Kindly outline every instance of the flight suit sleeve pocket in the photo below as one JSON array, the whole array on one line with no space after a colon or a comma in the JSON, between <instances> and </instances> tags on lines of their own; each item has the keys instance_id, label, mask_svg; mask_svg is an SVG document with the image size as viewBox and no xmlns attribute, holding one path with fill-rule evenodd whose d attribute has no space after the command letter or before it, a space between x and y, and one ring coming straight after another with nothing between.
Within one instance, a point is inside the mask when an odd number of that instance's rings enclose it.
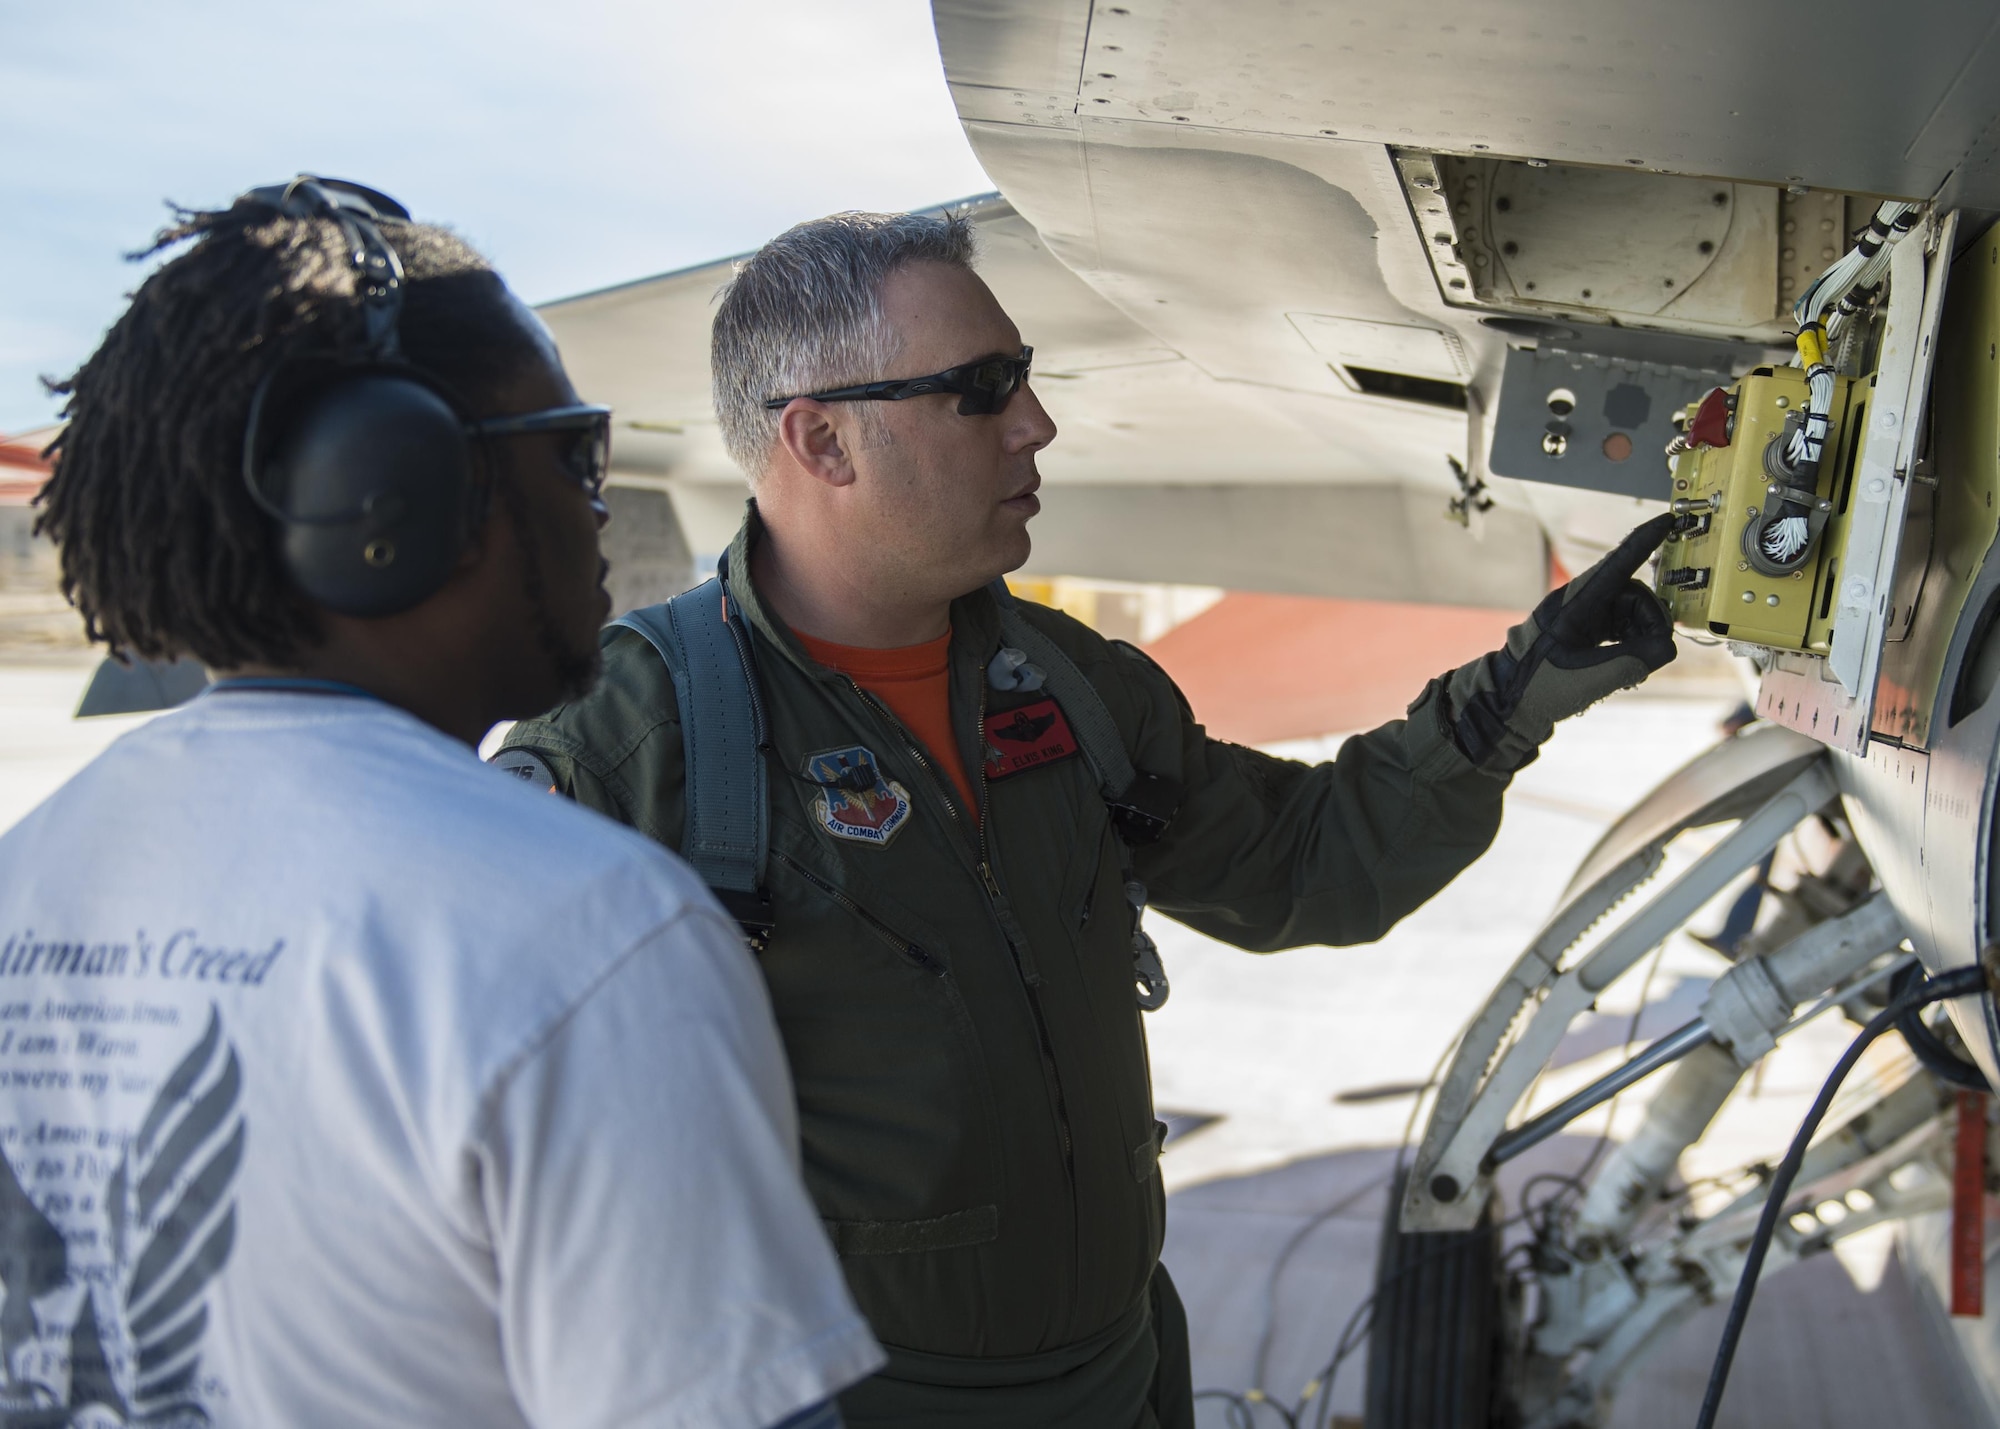
<instances>
[{"instance_id":1,"label":"flight suit sleeve pocket","mask_svg":"<svg viewBox=\"0 0 2000 1429\"><path fill-rule=\"evenodd\" d=\"M844 1257L938 1251L988 1243L998 1239L998 1208L989 1203L929 1219L882 1221L827 1220L823 1223L838 1254Z\"/></svg>"}]
</instances>

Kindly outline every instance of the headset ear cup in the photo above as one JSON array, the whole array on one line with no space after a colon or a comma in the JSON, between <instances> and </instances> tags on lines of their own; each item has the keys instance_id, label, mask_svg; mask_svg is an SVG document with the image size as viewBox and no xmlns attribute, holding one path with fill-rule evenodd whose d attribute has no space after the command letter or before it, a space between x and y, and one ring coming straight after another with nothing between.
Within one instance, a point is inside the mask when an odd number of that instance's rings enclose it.
<instances>
[{"instance_id":1,"label":"headset ear cup","mask_svg":"<svg viewBox=\"0 0 2000 1429\"><path fill-rule=\"evenodd\" d=\"M367 618L398 614L427 600L450 579L466 546L474 485L470 444L457 410L436 388L409 371L369 370L338 379L300 404L252 483L281 521L283 561L302 591L317 604L339 614Z\"/></svg>"}]
</instances>

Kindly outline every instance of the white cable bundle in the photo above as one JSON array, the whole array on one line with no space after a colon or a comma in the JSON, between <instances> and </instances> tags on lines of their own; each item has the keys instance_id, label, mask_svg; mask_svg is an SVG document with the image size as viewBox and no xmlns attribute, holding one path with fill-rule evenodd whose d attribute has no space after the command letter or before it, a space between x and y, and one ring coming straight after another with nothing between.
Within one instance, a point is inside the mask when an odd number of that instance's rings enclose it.
<instances>
[{"instance_id":1,"label":"white cable bundle","mask_svg":"<svg viewBox=\"0 0 2000 1429\"><path fill-rule=\"evenodd\" d=\"M1786 449L1787 464L1802 475L1816 472L1824 450L1834 396L1836 371L1827 356L1827 345L1843 323L1862 309L1855 296L1878 286L1886 276L1894 244L1915 227L1920 204L1883 202L1856 244L1830 266L1798 300L1793 311L1799 324L1797 365L1807 369L1808 406ZM1766 528L1759 541L1764 554L1776 563L1785 564L1802 553L1808 540L1808 521L1803 515L1786 515ZM1830 307L1833 315L1822 321Z\"/></svg>"},{"instance_id":2,"label":"white cable bundle","mask_svg":"<svg viewBox=\"0 0 2000 1429\"><path fill-rule=\"evenodd\" d=\"M1761 535L1759 543L1764 555L1775 563L1784 564L1802 552L1806 544L1809 531L1807 518L1797 515L1786 515L1765 528Z\"/></svg>"},{"instance_id":3,"label":"white cable bundle","mask_svg":"<svg viewBox=\"0 0 2000 1429\"><path fill-rule=\"evenodd\" d=\"M1836 371L1827 360L1825 334L1818 322L1807 322L1797 337L1798 362L1807 369L1808 407L1787 448L1787 457L1793 468L1801 471L1816 467L1822 456L1834 396Z\"/></svg>"},{"instance_id":4,"label":"white cable bundle","mask_svg":"<svg viewBox=\"0 0 2000 1429\"><path fill-rule=\"evenodd\" d=\"M1800 326L1797 341L1797 365L1805 369L1808 391L1807 407L1786 448L1786 465L1798 476L1799 491L1809 498L1828 433L1837 372L1828 358L1828 343L1842 325L1863 309L1856 296L1877 287L1886 278L1892 246L1915 226L1920 204L1884 202L1854 246L1827 268L1795 303L1794 315ZM1793 513L1771 522L1759 535L1759 546L1765 558L1784 566L1803 555L1810 536L1807 516Z\"/></svg>"},{"instance_id":5,"label":"white cable bundle","mask_svg":"<svg viewBox=\"0 0 2000 1429\"><path fill-rule=\"evenodd\" d=\"M1857 291L1876 286L1886 274L1892 245L1914 227L1920 204L1887 202L1881 204L1864 232L1852 248L1833 263L1795 302L1794 317L1802 325L1821 322L1829 308L1835 308ZM1857 310L1850 305L1827 324L1830 337L1837 332L1843 320Z\"/></svg>"},{"instance_id":6,"label":"white cable bundle","mask_svg":"<svg viewBox=\"0 0 2000 1429\"><path fill-rule=\"evenodd\" d=\"M1805 497L1811 497L1828 430L1835 385L1835 370L1826 359L1824 331L1816 321L1802 326L1797 339L1799 362L1807 368L1808 406L1786 449L1787 462L1797 478L1791 482ZM1806 516L1788 510L1787 514L1767 525L1758 539L1763 554L1774 563L1784 566L1803 555L1811 534Z\"/></svg>"}]
</instances>

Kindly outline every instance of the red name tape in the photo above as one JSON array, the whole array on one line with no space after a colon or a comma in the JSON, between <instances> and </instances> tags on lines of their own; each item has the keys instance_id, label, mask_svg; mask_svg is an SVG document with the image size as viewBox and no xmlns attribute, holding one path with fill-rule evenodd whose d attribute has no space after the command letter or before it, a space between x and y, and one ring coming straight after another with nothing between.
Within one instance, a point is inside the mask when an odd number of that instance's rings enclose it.
<instances>
[{"instance_id":1,"label":"red name tape","mask_svg":"<svg viewBox=\"0 0 2000 1429\"><path fill-rule=\"evenodd\" d=\"M986 771L989 779L1000 779L1078 754L1079 748L1058 704L1051 698L989 716L986 729L987 754Z\"/></svg>"}]
</instances>

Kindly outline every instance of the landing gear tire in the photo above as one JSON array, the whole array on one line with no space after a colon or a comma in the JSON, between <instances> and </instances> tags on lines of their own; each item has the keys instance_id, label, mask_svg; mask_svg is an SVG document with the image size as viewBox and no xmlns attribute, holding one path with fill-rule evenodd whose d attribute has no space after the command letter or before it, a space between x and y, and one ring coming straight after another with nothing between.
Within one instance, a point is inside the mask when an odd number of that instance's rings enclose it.
<instances>
[{"instance_id":1,"label":"landing gear tire","mask_svg":"<svg viewBox=\"0 0 2000 1429\"><path fill-rule=\"evenodd\" d=\"M1479 1226L1462 1232L1402 1232L1397 1225L1403 1198L1405 1173L1392 1186L1376 1268L1364 1407L1363 1429L1511 1429L1516 1417L1503 1402L1503 1344L1508 1323L1506 1278L1500 1267L1501 1238L1490 1202Z\"/></svg>"}]
</instances>

